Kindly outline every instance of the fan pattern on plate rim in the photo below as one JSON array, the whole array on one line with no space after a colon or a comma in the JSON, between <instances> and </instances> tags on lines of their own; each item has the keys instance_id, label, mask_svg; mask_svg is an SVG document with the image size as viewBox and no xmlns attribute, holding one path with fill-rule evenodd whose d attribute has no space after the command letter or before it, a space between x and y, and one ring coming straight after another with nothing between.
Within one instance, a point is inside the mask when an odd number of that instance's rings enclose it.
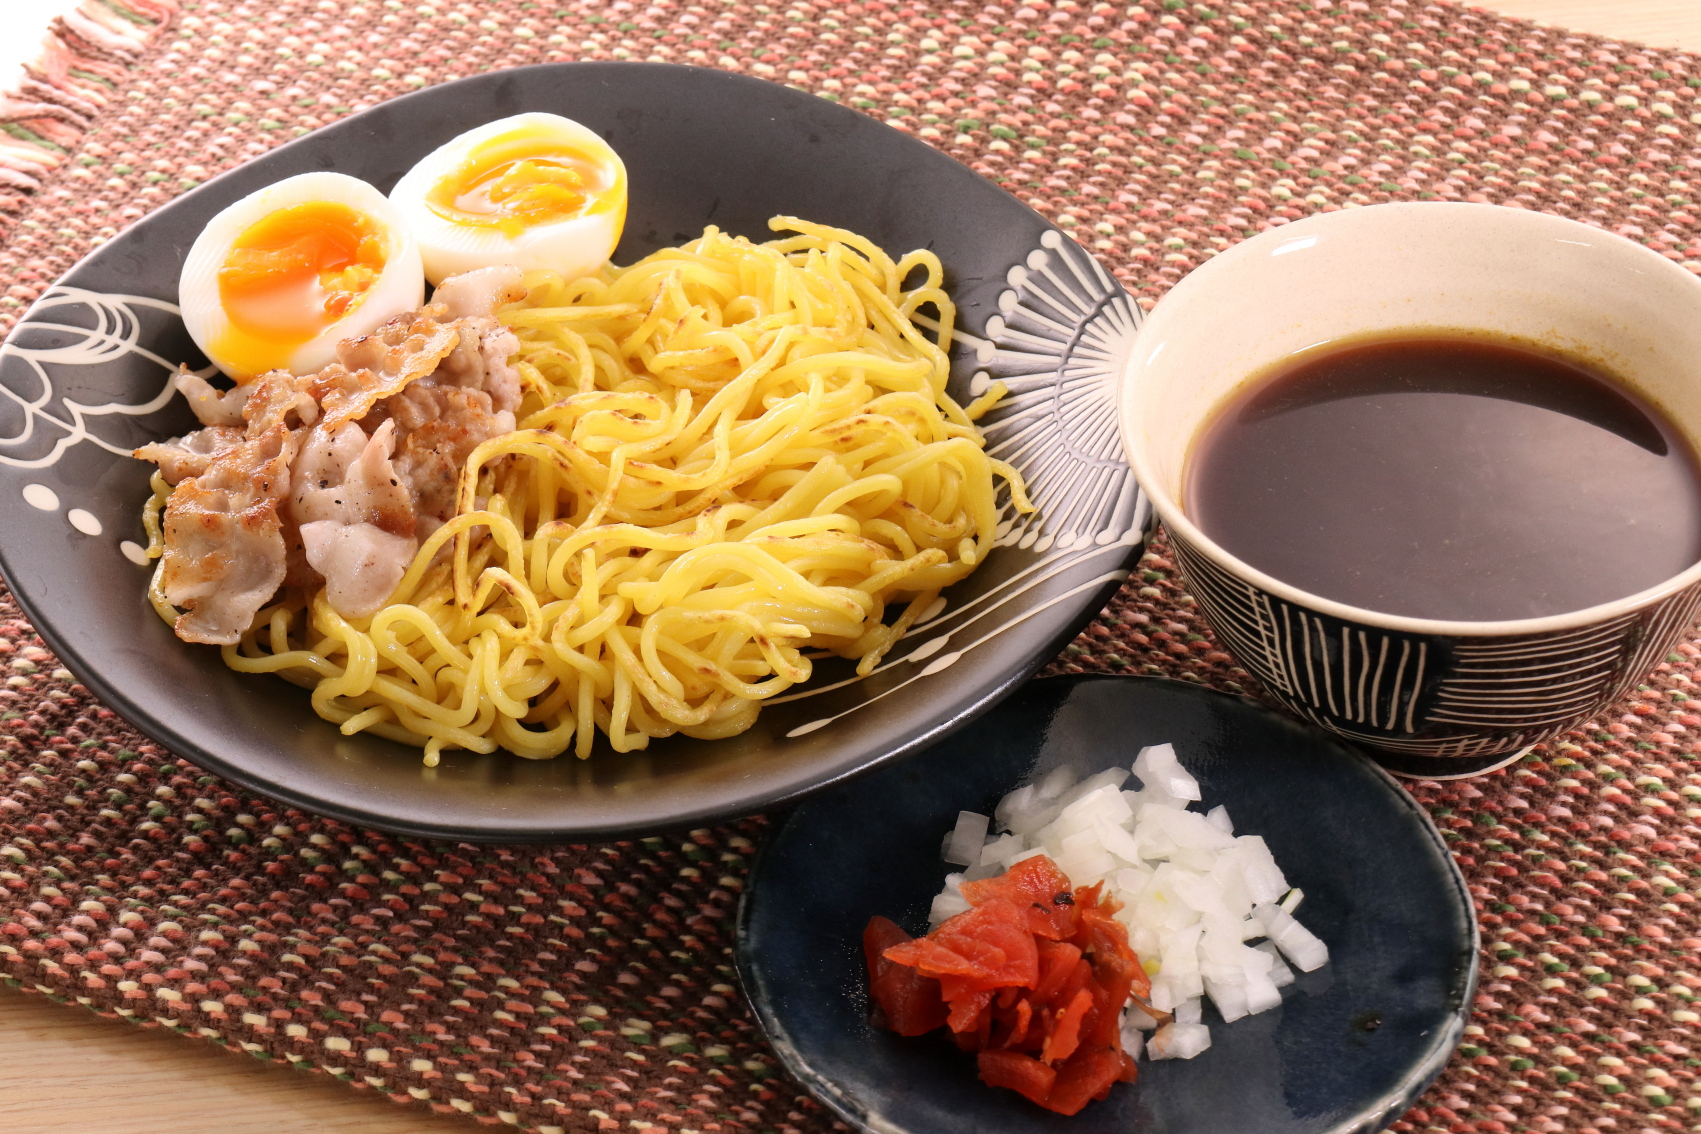
<instances>
[{"instance_id":1,"label":"fan pattern on plate rim","mask_svg":"<svg viewBox=\"0 0 1701 1134\"><path fill-rule=\"evenodd\" d=\"M876 674L900 666L920 666L905 679L845 711L851 712L949 667L966 654L1057 603L1127 577L1120 563L1147 532L1153 514L1121 452L1115 391L1141 322L1134 299L1086 252L1055 229L1047 229L1024 263L1012 267L982 337L959 332L957 336L979 368L971 380L970 393L979 397L1001 381L1010 392L982 422L989 453L1021 471L1038 511L1022 518L1011 509L1007 489L1000 489L1001 520L994 545L1028 551L1033 561L991 590L953 609L946 594L905 636L920 644L878 667ZM1022 604L1023 597L1050 580L1102 558L1108 568L1043 603ZM810 697L863 680L855 677L775 698L775 703ZM829 724L843 713L802 723L786 735L800 736Z\"/></svg>"}]
</instances>

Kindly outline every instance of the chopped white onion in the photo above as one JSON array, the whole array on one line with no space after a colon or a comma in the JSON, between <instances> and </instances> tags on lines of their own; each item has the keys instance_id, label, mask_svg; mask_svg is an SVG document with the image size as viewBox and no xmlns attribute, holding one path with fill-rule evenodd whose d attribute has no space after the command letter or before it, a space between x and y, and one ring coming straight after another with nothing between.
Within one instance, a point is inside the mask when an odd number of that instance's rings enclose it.
<instances>
[{"instance_id":1,"label":"chopped white onion","mask_svg":"<svg viewBox=\"0 0 1701 1134\"><path fill-rule=\"evenodd\" d=\"M1073 768L1066 765L1055 769L1044 778L1038 786L1037 796L1039 800L1048 802L1059 796L1075 782L1077 774Z\"/></svg>"},{"instance_id":2,"label":"chopped white onion","mask_svg":"<svg viewBox=\"0 0 1701 1134\"><path fill-rule=\"evenodd\" d=\"M1148 1049L1151 1059L1191 1059L1210 1047L1211 1039L1208 1027L1202 1024L1171 1023L1159 1028L1148 1042Z\"/></svg>"},{"instance_id":3,"label":"chopped white onion","mask_svg":"<svg viewBox=\"0 0 1701 1134\"><path fill-rule=\"evenodd\" d=\"M1122 1029L1125 1035L1131 1030L1142 1032L1148 1032L1154 1030L1159 1026L1158 1021L1149 1014L1137 1003L1131 1001L1124 1011Z\"/></svg>"},{"instance_id":4,"label":"chopped white onion","mask_svg":"<svg viewBox=\"0 0 1701 1134\"><path fill-rule=\"evenodd\" d=\"M981 849L977 864L994 864L1007 867L1009 860L1024 850L1024 841L1020 836L1012 835L991 838Z\"/></svg>"},{"instance_id":5,"label":"chopped white onion","mask_svg":"<svg viewBox=\"0 0 1701 1134\"><path fill-rule=\"evenodd\" d=\"M1328 952L1325 944L1284 910L1275 905L1261 904L1254 909L1254 916L1264 925L1268 937L1294 966L1305 972L1313 971L1327 962Z\"/></svg>"},{"instance_id":6,"label":"chopped white onion","mask_svg":"<svg viewBox=\"0 0 1701 1134\"><path fill-rule=\"evenodd\" d=\"M1122 1033L1122 1045L1125 1052L1133 1059L1138 1060L1143 1052L1145 1044L1145 1036L1144 1031L1125 1029Z\"/></svg>"},{"instance_id":7,"label":"chopped white onion","mask_svg":"<svg viewBox=\"0 0 1701 1134\"><path fill-rule=\"evenodd\" d=\"M1017 789L1001 799L994 811L994 819L1000 828L1009 829L1013 817L1027 813L1037 800L1038 791L1036 786L1030 784Z\"/></svg>"},{"instance_id":8,"label":"chopped white onion","mask_svg":"<svg viewBox=\"0 0 1701 1134\"><path fill-rule=\"evenodd\" d=\"M947 863L966 866L977 865L981 860L981 852L985 843L990 820L988 816L969 811L960 811L955 828L947 840L943 857Z\"/></svg>"},{"instance_id":9,"label":"chopped white onion","mask_svg":"<svg viewBox=\"0 0 1701 1134\"><path fill-rule=\"evenodd\" d=\"M1273 982L1278 989L1293 983L1295 977L1292 971L1282 959L1277 948L1274 943L1267 940L1260 943L1256 948L1260 951L1266 953L1272 960L1270 975Z\"/></svg>"},{"instance_id":10,"label":"chopped white onion","mask_svg":"<svg viewBox=\"0 0 1701 1134\"><path fill-rule=\"evenodd\" d=\"M930 929L950 918L971 908L969 904L960 891L960 885L964 878L963 874L951 874L946 877L944 889L932 899L929 916Z\"/></svg>"},{"instance_id":11,"label":"chopped white onion","mask_svg":"<svg viewBox=\"0 0 1701 1134\"><path fill-rule=\"evenodd\" d=\"M1183 769L1171 745L1166 743L1145 747L1138 755L1132 769L1135 776L1139 778L1144 789L1158 789L1174 799L1196 801L1202 799L1197 781Z\"/></svg>"}]
</instances>

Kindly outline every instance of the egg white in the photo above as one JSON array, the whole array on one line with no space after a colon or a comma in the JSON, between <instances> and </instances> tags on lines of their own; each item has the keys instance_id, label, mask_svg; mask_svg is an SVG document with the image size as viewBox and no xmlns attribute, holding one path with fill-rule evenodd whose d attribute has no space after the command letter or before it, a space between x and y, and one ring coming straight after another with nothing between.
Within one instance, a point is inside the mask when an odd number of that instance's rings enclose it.
<instances>
[{"instance_id":1,"label":"egg white","mask_svg":"<svg viewBox=\"0 0 1701 1134\"><path fill-rule=\"evenodd\" d=\"M298 345L279 344L268 369L284 369L296 374L313 374L334 360L336 344L343 339L372 332L387 319L422 306L424 282L418 245L388 199L371 184L349 176L330 172L313 172L284 179L242 198L212 218L192 245L179 280L179 301L185 326L199 348L222 371L240 381L256 376L226 357L221 357L220 341L231 329L231 321L222 304L218 277L235 241L253 225L277 210L308 203L327 202L345 205L378 221L386 240L384 267L360 301L341 318L326 324L318 336Z\"/></svg>"},{"instance_id":2,"label":"egg white","mask_svg":"<svg viewBox=\"0 0 1701 1134\"><path fill-rule=\"evenodd\" d=\"M482 267L511 264L526 269L549 269L573 279L596 271L608 260L619 240L626 211L627 177L622 161L600 136L580 123L558 115L532 112L497 120L461 134L423 158L397 183L389 198L417 239L427 280L435 286L449 276ZM590 159L601 175L602 186L591 193L600 206L572 219L528 227L512 236L495 227L453 221L428 205L427 196L441 179L455 172L481 143L498 136L517 133L562 143L563 149Z\"/></svg>"}]
</instances>

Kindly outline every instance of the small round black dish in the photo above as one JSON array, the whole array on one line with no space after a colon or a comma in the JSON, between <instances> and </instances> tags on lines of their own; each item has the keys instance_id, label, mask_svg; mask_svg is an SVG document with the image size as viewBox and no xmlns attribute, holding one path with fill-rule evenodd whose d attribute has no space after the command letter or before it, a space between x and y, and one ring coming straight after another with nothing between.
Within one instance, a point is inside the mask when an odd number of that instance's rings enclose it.
<instances>
[{"instance_id":1,"label":"small round black dish","mask_svg":"<svg viewBox=\"0 0 1701 1134\"><path fill-rule=\"evenodd\" d=\"M184 195L101 246L40 298L0 348L0 570L53 651L93 692L145 732L201 766L289 805L404 834L482 841L552 842L612 838L707 823L757 811L923 747L993 704L1054 655L1108 599L1139 555L1150 513L1121 454L1111 393L1138 326L1137 309L1123 288L1058 229L1014 197L936 150L859 112L781 85L704 68L642 63L569 63L502 70L400 97L283 146ZM965 335L954 345L950 391L964 403L1002 379L1015 395L982 422L991 450L1029 475L1038 517L1007 516L988 559L864 681L837 658L818 663L814 682L767 707L750 732L717 742L670 737L642 752L540 761L448 751L437 768L422 768L419 751L366 734L346 737L313 714L305 692L274 678L239 675L224 666L217 649L181 643L148 606L140 517L150 471L129 450L195 428L186 406L165 385L176 362L201 363L174 306L183 256L207 220L226 205L271 182L313 169L346 172L387 191L418 159L465 129L525 110L557 111L597 129L622 156L630 177L630 208L617 264L699 235L706 225L765 241L768 217L783 213L856 230L896 255L925 246L940 255Z\"/></svg>"},{"instance_id":2,"label":"small round black dish","mask_svg":"<svg viewBox=\"0 0 1701 1134\"><path fill-rule=\"evenodd\" d=\"M1431 821L1386 773L1338 743L1245 700L1165 679L1085 676L1037 680L930 751L800 804L765 844L739 912L738 963L745 990L786 1067L847 1122L884 1134L1052 1131L1187 1134L1353 1134L1379 1129L1399 1116L1439 1073L1462 1035L1476 978L1477 928L1465 884ZM946 872L938 847L961 809L985 811L1030 773L1069 763L1086 773L1130 763L1141 746L1168 740L1201 784L1205 807L1226 803L1238 832L1263 834L1290 882L1306 894L1297 916L1330 946L1331 962L1285 989L1283 1006L1227 1025L1207 1006L1214 1046L1191 1061L1141 1061L1139 1079L1068 1119L978 1082L974 1062L939 1034L907 1039L869 1025L860 934L871 915L884 914L917 933Z\"/></svg>"}]
</instances>

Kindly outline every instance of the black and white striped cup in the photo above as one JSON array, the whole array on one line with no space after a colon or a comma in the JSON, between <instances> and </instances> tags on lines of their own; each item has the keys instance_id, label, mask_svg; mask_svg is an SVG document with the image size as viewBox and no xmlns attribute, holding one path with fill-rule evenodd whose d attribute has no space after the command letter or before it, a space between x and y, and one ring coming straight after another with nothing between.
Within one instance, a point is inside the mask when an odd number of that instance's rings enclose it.
<instances>
[{"instance_id":1,"label":"black and white striped cup","mask_svg":"<svg viewBox=\"0 0 1701 1134\"><path fill-rule=\"evenodd\" d=\"M1701 607L1701 563L1654 587L1616 601L1552 617L1490 622L1442 621L1392 615L1349 606L1302 591L1237 560L1191 522L1180 505L1188 450L1209 415L1248 378L1302 349L1343 337L1413 330L1475 330L1515 336L1601 360L1632 382L1691 439L1701 437L1701 280L1676 264L1625 238L1561 217L1489 205L1432 203L1373 206L1326 213L1265 232L1216 256L1180 282L1145 320L1119 390L1124 450L1167 530L1190 589L1225 646L1275 697L1298 716L1368 748L1393 771L1426 777L1472 776L1505 765L1531 746L1589 719L1635 685L1684 637Z\"/></svg>"}]
</instances>

